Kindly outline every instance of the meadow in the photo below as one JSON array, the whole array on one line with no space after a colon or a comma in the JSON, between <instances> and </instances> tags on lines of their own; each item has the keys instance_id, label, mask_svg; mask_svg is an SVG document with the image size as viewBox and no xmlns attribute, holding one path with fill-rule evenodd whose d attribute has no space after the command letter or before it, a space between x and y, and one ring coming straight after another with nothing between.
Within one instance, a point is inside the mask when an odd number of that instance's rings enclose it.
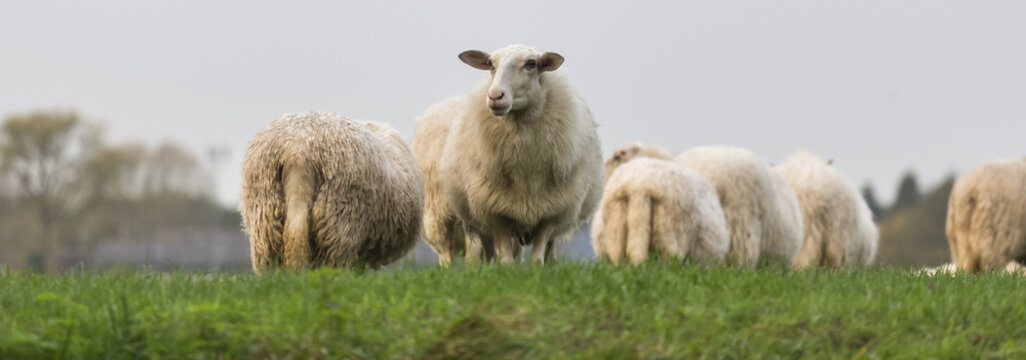
<instances>
[{"instance_id":1,"label":"meadow","mask_svg":"<svg viewBox=\"0 0 1026 360\"><path fill-rule=\"evenodd\" d=\"M654 262L637 267L615 267L595 262L565 262L544 266L535 265L428 268L401 267L374 272L330 269L273 272L263 275L236 273L159 272L147 270L85 271L51 274L0 270L0 359L251 358L302 359L472 359L795 358L1026 358L1026 278L1002 273L925 276L907 269L882 267L792 271L776 265L753 269Z\"/></svg>"}]
</instances>

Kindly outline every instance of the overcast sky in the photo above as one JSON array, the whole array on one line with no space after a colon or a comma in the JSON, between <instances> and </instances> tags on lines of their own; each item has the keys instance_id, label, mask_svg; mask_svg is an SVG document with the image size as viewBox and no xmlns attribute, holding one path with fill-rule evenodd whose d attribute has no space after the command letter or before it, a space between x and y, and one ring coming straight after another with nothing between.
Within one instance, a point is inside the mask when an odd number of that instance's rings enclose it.
<instances>
[{"instance_id":1,"label":"overcast sky","mask_svg":"<svg viewBox=\"0 0 1026 360\"><path fill-rule=\"evenodd\" d=\"M604 153L635 139L681 150L698 145L728 144L750 148L767 160L778 161L794 149L805 148L833 161L857 185L871 182L889 202L900 174L913 168L926 185L993 157L1026 156L1026 1L669 1L665 2L543 1L286 1L3 1L0 5L0 116L40 109L75 109L89 119L107 123L111 140L179 141L199 153L211 146L227 146L232 154L218 169L217 196L227 204L237 203L242 158L249 139L265 124L284 113L318 110L389 123L409 137L416 117L433 103L475 87L486 74L461 63L456 54L467 49L493 50L513 42L565 55L564 69L590 104L600 127Z\"/></svg>"}]
</instances>

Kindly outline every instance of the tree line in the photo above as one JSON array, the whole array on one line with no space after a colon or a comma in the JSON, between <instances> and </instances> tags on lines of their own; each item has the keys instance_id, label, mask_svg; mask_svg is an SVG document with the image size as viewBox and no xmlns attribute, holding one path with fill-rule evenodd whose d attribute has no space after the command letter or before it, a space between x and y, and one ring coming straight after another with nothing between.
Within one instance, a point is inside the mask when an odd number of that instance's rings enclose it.
<instances>
[{"instance_id":1,"label":"tree line","mask_svg":"<svg viewBox=\"0 0 1026 360\"><path fill-rule=\"evenodd\" d=\"M103 127L98 123L85 120L74 111L36 111L7 116L0 127L0 264L15 264L49 270L59 270L79 263L99 242L107 240L133 241L159 232L208 227L238 227L238 218L234 210L224 209L216 203L209 185L213 180L212 174L197 156L173 141L150 146L139 143L112 143L106 140Z\"/></svg>"}]
</instances>

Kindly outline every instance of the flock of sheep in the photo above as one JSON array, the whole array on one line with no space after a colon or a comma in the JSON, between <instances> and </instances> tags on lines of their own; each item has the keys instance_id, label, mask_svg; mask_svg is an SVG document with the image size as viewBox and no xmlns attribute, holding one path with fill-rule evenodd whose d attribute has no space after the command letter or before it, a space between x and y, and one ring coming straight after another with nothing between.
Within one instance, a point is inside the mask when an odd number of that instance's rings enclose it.
<instances>
[{"instance_id":1,"label":"flock of sheep","mask_svg":"<svg viewBox=\"0 0 1026 360\"><path fill-rule=\"evenodd\" d=\"M761 261L784 261L797 267L872 263L879 238L869 208L851 185L829 164L805 152L795 153L779 165L771 166L746 149L727 147L698 147L674 156L659 147L632 143L616 151L606 163L608 178L601 208L592 225L593 245L598 255L617 264L624 255L635 263L645 261L652 248L665 255L702 261L729 260L738 264L751 264Z\"/></svg>"},{"instance_id":2,"label":"flock of sheep","mask_svg":"<svg viewBox=\"0 0 1026 360\"><path fill-rule=\"evenodd\" d=\"M831 163L800 151L774 166L744 149L729 147L697 147L675 155L659 146L629 143L603 162L596 124L587 105L561 72L562 55L513 44L494 52L466 51L458 56L466 65L491 72L488 80L469 93L447 99L429 108L418 120L410 146L395 130L384 124L357 121L329 113L308 113L282 116L257 133L245 155L240 209L252 249L253 267L258 272L270 267L365 266L376 268L402 257L423 237L445 266L461 253L471 263L493 260L508 264L521 258L522 248L530 247L530 260L548 262L579 227L591 221L593 245L596 255L613 263L643 263L653 252L664 258L708 263L726 260L742 266L764 261L785 261L794 268L873 263L879 238L870 210L856 190ZM972 272L1004 267L1011 261L1026 261L1026 158L988 163L967 173L954 187L949 208L947 230L955 267Z\"/></svg>"}]
</instances>

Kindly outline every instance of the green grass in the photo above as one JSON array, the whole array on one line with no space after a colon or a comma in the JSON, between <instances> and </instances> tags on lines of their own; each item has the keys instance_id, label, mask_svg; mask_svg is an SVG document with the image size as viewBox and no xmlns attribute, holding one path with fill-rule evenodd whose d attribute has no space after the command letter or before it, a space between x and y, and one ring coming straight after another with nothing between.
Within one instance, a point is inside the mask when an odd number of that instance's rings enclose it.
<instances>
[{"instance_id":1,"label":"green grass","mask_svg":"<svg viewBox=\"0 0 1026 360\"><path fill-rule=\"evenodd\" d=\"M105 359L132 358L349 358L506 359L547 358L617 359L638 358L1026 358L1026 278L1001 273L929 277L894 268L794 271L773 267L754 270L654 263L639 267L613 267L598 263L564 263L551 266L494 266L387 270L379 272L324 269L310 272L280 272L263 275L239 274L163 273L147 271L80 272L58 275L0 271L0 359L64 358Z\"/></svg>"}]
</instances>

